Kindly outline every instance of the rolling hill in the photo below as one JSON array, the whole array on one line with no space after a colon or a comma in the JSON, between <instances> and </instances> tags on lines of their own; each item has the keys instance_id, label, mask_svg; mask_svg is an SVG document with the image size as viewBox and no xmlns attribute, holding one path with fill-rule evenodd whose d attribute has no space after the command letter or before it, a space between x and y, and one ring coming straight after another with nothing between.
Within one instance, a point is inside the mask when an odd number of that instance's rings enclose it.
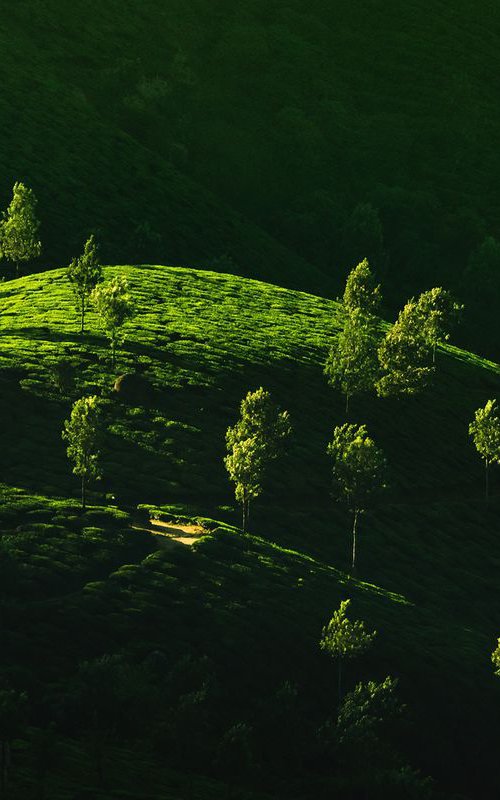
<instances>
[{"instance_id":1,"label":"rolling hill","mask_svg":"<svg viewBox=\"0 0 500 800\"><path fill-rule=\"evenodd\" d=\"M349 678L397 676L413 723L402 738L410 763L437 778L439 787L465 797L490 797L495 790L496 712L500 691L488 660L499 632L498 567L500 556L497 485L489 505L482 499L482 467L468 440L467 427L474 410L499 391L499 366L449 345L439 350L436 383L419 398L395 401L367 397L353 401L349 420L363 422L389 457L391 486L379 507L361 520L358 576L348 578L350 520L329 498L330 466L325 451L333 426L345 420L343 399L327 387L322 371L328 346L343 317L335 301L236 276L204 270L144 265L108 267L105 275L126 274L137 306L115 369L110 368L108 347L91 313L86 336L80 337L69 285L62 269L33 275L0 284L0 372L2 427L0 466L3 487L1 504L5 675L32 697L36 724L56 709L61 730L78 737L68 720L66 686L81 662L108 654L147 671L149 692L157 692L151 658L165 659L169 718L179 721L175 743L168 728L156 727L154 744L173 767L228 778L210 746L239 724L252 740L253 755L265 771L274 760L266 747L264 698L273 698L284 681L296 686L311 738L335 705L330 686L333 666L319 653L318 640L323 625L343 597L352 597L354 614L379 632L375 646ZM287 456L271 468L264 494L251 513L251 535L243 536L223 465L225 429L236 420L240 398L257 386L264 385L292 418L293 437ZM73 400L85 393L101 394L107 430L102 443L103 483L94 487L92 506L83 516L78 509L78 486L67 461L60 432ZM147 511L168 518L187 517L199 520L208 532L190 549L159 550L155 537L129 527ZM280 797L284 786L278 773L263 787L255 769L242 782ZM308 796L305 782L307 770L296 778L296 796ZM68 379L62 391L55 378L63 361ZM146 722L130 711L139 739ZM198 675L207 658L208 688ZM122 720L125 740L135 735ZM178 694L179 669L185 676ZM188 741L193 755L185 761Z\"/></svg>"}]
</instances>

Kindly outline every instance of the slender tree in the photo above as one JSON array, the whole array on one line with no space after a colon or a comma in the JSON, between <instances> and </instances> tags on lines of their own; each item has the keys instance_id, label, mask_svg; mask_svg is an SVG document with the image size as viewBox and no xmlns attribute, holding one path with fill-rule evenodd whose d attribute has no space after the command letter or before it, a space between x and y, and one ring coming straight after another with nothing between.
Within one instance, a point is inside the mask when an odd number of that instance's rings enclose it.
<instances>
[{"instance_id":1,"label":"slender tree","mask_svg":"<svg viewBox=\"0 0 500 800\"><path fill-rule=\"evenodd\" d=\"M366 425L345 424L334 429L332 441L328 444L327 452L333 459L333 494L336 499L345 503L353 513L352 542L352 559L351 568L354 573L356 565L357 533L358 516L365 511L376 494L385 487L386 460L382 452L368 435Z\"/></svg>"},{"instance_id":2,"label":"slender tree","mask_svg":"<svg viewBox=\"0 0 500 800\"><path fill-rule=\"evenodd\" d=\"M376 284L374 277L370 269L368 260L364 259L351 271L347 279L343 299L343 304L345 311L349 314L355 311L359 311L366 315L373 315L377 314L380 308L382 298L380 285Z\"/></svg>"},{"instance_id":3,"label":"slender tree","mask_svg":"<svg viewBox=\"0 0 500 800\"><path fill-rule=\"evenodd\" d=\"M328 624L323 627L320 643L320 648L337 662L338 703L340 707L342 696L342 670L344 662L355 658L365 653L371 645L376 635L376 630L370 633L365 630L364 623L358 620L352 621L347 618L347 610L351 601L348 599L341 602L339 608L334 613Z\"/></svg>"},{"instance_id":4,"label":"slender tree","mask_svg":"<svg viewBox=\"0 0 500 800\"><path fill-rule=\"evenodd\" d=\"M243 400L240 407L240 418L234 426L227 429L226 442L228 453L224 460L231 481L235 483L235 493L237 501L241 503L243 532L247 531L250 501L258 497L262 491L262 481L268 464L280 454L285 439L291 431L288 411L280 412L272 400L270 393L261 387L253 392L249 392Z\"/></svg>"},{"instance_id":5,"label":"slender tree","mask_svg":"<svg viewBox=\"0 0 500 800\"><path fill-rule=\"evenodd\" d=\"M84 333L85 315L88 308L90 296L92 291L102 279L102 268L99 261L99 249L93 234L87 240L85 244L83 253L72 260L67 269L67 276L72 286L75 297L76 307L80 317L80 332Z\"/></svg>"},{"instance_id":6,"label":"slender tree","mask_svg":"<svg viewBox=\"0 0 500 800\"><path fill-rule=\"evenodd\" d=\"M82 510L86 509L86 486L89 479L98 479L101 475L98 445L100 436L101 416L98 396L93 396L79 398L73 405L70 419L65 421L62 436L68 443L67 452L68 457L73 463L73 473L81 478L81 496Z\"/></svg>"},{"instance_id":7,"label":"slender tree","mask_svg":"<svg viewBox=\"0 0 500 800\"><path fill-rule=\"evenodd\" d=\"M500 420L497 414L497 407L496 400L492 399L487 401L486 406L475 411L474 419L469 425L469 434L472 438L477 451L485 463L485 498L488 499L489 493L489 467L491 463L500 463Z\"/></svg>"},{"instance_id":8,"label":"slender tree","mask_svg":"<svg viewBox=\"0 0 500 800\"><path fill-rule=\"evenodd\" d=\"M97 285L91 295L91 301L95 306L99 317L100 323L110 342L112 354L112 366L115 366L117 344L123 344L125 337L123 326L134 314L133 303L126 278L122 276L117 276L108 282Z\"/></svg>"},{"instance_id":9,"label":"slender tree","mask_svg":"<svg viewBox=\"0 0 500 800\"><path fill-rule=\"evenodd\" d=\"M39 237L39 230L40 224L36 214L37 200L33 191L20 182L15 182L13 189L13 197L7 209L3 214L0 224L0 249L6 259L14 264L16 269L16 275L19 275L20 264L38 257L41 252L41 243Z\"/></svg>"},{"instance_id":10,"label":"slender tree","mask_svg":"<svg viewBox=\"0 0 500 800\"><path fill-rule=\"evenodd\" d=\"M329 353L324 371L331 386L340 388L346 399L346 413L348 412L350 396L369 391L374 388L379 371L377 352L378 343L376 319L370 315L364 314L360 309L353 309L345 318L344 327L337 337Z\"/></svg>"}]
</instances>

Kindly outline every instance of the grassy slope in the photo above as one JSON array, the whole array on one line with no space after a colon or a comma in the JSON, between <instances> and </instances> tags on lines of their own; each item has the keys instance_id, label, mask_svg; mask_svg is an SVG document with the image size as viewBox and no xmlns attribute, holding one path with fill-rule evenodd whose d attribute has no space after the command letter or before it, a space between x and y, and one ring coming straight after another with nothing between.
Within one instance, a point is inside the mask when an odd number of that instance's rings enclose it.
<instances>
[{"instance_id":1,"label":"grassy slope","mask_svg":"<svg viewBox=\"0 0 500 800\"><path fill-rule=\"evenodd\" d=\"M497 591L500 544L497 502L483 507L481 467L467 439L467 424L474 409L499 390L500 376L497 366L450 347L438 353L438 381L429 392L412 401L355 400L350 419L365 422L389 456L392 487L382 507L361 521L360 580L346 584L349 520L329 499L329 466L324 451L332 426L344 420L343 400L326 386L321 371L330 338L339 325L339 307L331 301L228 275L167 267L107 268L107 274L126 273L137 301L137 316L130 326L116 374L141 368L152 386L147 397L130 405L110 391L115 375L110 372L106 345L91 314L87 337L80 339L69 290L62 270L28 277L0 286L0 373L4 430L0 458L4 482L20 490L16 500L6 488L5 526L31 525L23 510L24 492L65 498L78 491L66 460L60 431L70 405L49 384L50 363L68 357L78 370L74 397L85 391L103 391L109 432L103 446L105 489L127 504L153 503L238 524L222 463L225 427L235 420L240 399L248 389L264 384L291 414L295 433L288 458L273 469L265 495L253 511L253 530L265 537L243 539L233 531L216 533L200 543L192 555L143 556L139 549L125 569L105 560L111 580L77 571L75 605L63 602L57 637L63 643L75 622L83 633L90 623L93 653L128 647L143 657L152 643L209 654L228 678L249 662L248 684L278 682L285 662L292 676L301 681L323 623L342 596L353 596L356 611L380 631L377 648L365 667L368 674L396 673L422 727L432 724L432 733L419 743L426 764L439 773L441 760L446 773L488 761L484 743L494 741L488 716L499 695L487 661L497 633L500 610ZM485 737L464 756L465 740L460 731L480 723ZM87 656L84 634L63 657L74 661ZM37 641L28 648L29 660L40 656L46 645ZM64 536L55 531L55 550L64 563ZM442 755L443 742L456 727L447 753ZM29 641L32 622L28 616L22 627ZM45 521L57 524L49 505ZM185 631L193 629L195 639L187 641ZM27 502L35 511L42 499Z\"/></svg>"}]
</instances>

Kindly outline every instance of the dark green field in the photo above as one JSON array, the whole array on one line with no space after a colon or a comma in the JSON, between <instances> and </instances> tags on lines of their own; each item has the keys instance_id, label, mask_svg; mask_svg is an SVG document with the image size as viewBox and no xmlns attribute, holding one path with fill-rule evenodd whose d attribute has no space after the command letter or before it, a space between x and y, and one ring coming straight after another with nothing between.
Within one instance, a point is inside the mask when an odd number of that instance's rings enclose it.
<instances>
[{"instance_id":1,"label":"dark green field","mask_svg":"<svg viewBox=\"0 0 500 800\"><path fill-rule=\"evenodd\" d=\"M486 797L497 782L492 757L498 743L495 723L500 694L489 660L499 631L498 566L500 562L497 475L491 502L484 504L482 467L468 439L467 426L475 408L499 391L500 371L496 365L449 346L439 351L436 384L418 399L394 401L368 398L353 401L350 420L364 422L389 457L391 486L377 510L361 519L359 575L348 579L350 518L329 497L330 465L324 451L334 425L344 422L344 399L327 387L322 371L328 345L342 318L336 302L228 275L177 268L144 266L106 268L106 275L124 273L130 282L137 310L113 373L106 343L90 313L87 334L82 338L64 270L26 277L0 286L0 377L2 388L3 551L8 582L4 652L6 675L33 696L37 715L43 719L64 687L61 676L71 676L82 660L119 652L137 666L160 649L171 668L185 657L208 657L216 691L231 699L216 716L211 738L241 719L260 730L254 697L269 698L286 679L299 685L312 728L335 702L323 695L334 667L318 651L321 627L344 596L353 598L353 611L379 632L373 651L354 668L350 679L396 675L412 721L406 743L418 768L437 777L442 786ZM223 465L225 429L236 420L240 398L261 384L291 413L293 435L287 456L273 466L263 496L251 511L251 536L238 532L239 517ZM78 484L67 461L60 429L72 402L84 392L103 396L107 433L102 446L104 476L91 498L93 507L82 516L78 509ZM151 507L169 518L197 517L208 532L193 548L158 549L158 540L128 525L144 526L146 511L135 512L136 505ZM53 364L63 359L74 365L73 386L64 397L52 382ZM134 372L143 377L134 394L113 391L115 377ZM195 764L180 762L183 769L208 770L204 741L194 741ZM279 783L259 786L280 793ZM205 707L196 712L207 726Z\"/></svg>"}]
</instances>

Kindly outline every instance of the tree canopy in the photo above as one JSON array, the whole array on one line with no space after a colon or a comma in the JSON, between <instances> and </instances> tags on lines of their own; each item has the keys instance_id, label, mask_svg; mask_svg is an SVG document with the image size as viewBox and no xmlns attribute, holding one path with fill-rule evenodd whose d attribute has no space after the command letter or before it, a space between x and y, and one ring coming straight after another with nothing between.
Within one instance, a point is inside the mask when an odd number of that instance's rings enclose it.
<instances>
[{"instance_id":1,"label":"tree canopy","mask_svg":"<svg viewBox=\"0 0 500 800\"><path fill-rule=\"evenodd\" d=\"M262 481L268 464L279 455L285 439L291 432L290 418L287 411L280 411L273 401L269 392L261 387L255 391L247 393L240 406L240 418L234 426L228 428L226 435L226 442L228 453L224 460L231 481L235 483L236 500L242 504L243 522L243 530L246 531L247 526L250 500L257 498L262 492Z\"/></svg>"},{"instance_id":2,"label":"tree canopy","mask_svg":"<svg viewBox=\"0 0 500 800\"><path fill-rule=\"evenodd\" d=\"M13 197L7 209L3 214L0 223L0 249L6 259L14 263L16 267L16 273L19 274L19 263L33 260L41 254L41 242L39 238L40 223L36 214L37 206L37 200L33 191L21 182L15 182L13 189Z\"/></svg>"}]
</instances>

